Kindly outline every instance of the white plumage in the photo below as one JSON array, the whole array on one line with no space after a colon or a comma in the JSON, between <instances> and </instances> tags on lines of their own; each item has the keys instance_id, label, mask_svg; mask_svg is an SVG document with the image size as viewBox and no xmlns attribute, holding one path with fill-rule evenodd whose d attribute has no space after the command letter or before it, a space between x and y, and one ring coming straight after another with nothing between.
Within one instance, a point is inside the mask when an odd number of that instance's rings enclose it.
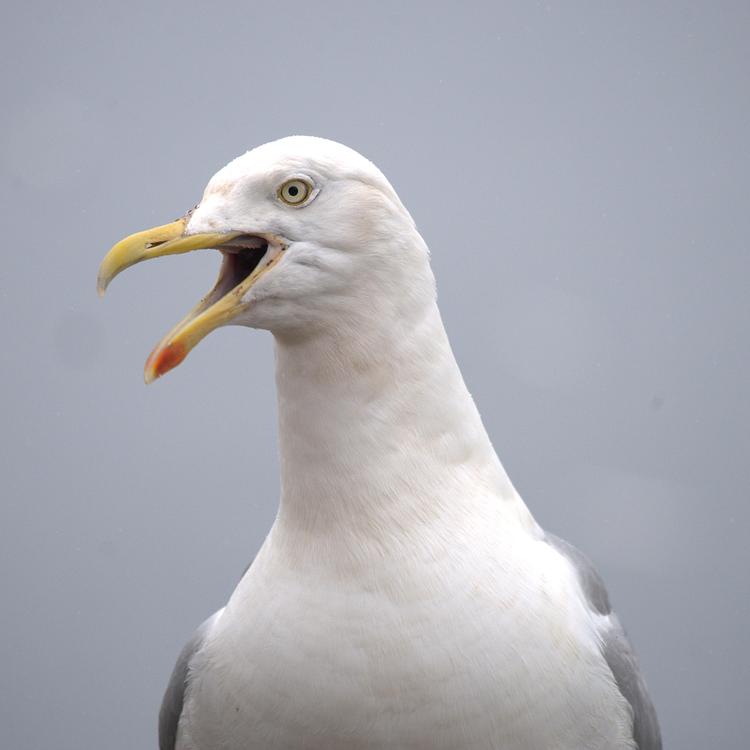
<instances>
[{"instance_id":1,"label":"white plumage","mask_svg":"<svg viewBox=\"0 0 750 750\"><path fill-rule=\"evenodd\" d=\"M660 747L656 722L627 643L614 616L595 599L606 595L592 569L539 527L504 473L457 367L440 318L426 246L389 183L371 163L346 147L319 138L293 137L262 146L233 161L212 179L187 225L186 234L242 232L284 238L284 257L242 296L243 307L229 322L270 330L275 335L281 481L279 514L262 548L225 607L205 624L180 658L162 711L162 748L192 750L409 748L415 750L605 750ZM296 176L310 181L316 193L301 206L286 205L278 197L278 185ZM632 671L622 676L607 647L616 641ZM470 263L473 248L462 249Z\"/></svg>"}]
</instances>

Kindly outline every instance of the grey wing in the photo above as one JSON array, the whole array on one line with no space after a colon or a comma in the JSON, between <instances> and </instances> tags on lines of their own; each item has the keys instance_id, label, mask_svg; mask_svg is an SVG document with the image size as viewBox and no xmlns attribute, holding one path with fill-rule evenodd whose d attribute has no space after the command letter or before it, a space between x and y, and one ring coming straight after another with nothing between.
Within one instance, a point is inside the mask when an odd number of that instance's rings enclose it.
<instances>
[{"instance_id":1,"label":"grey wing","mask_svg":"<svg viewBox=\"0 0 750 750\"><path fill-rule=\"evenodd\" d=\"M602 634L602 653L611 670L618 688L631 707L633 715L633 736L638 750L661 750L662 744L659 726L655 710L642 677L636 655L617 617L612 611L606 587L590 560L574 546L554 535L546 534L546 541L571 562L576 571L583 590L592 609L603 615L610 615L611 627Z\"/></svg>"},{"instance_id":2,"label":"grey wing","mask_svg":"<svg viewBox=\"0 0 750 750\"><path fill-rule=\"evenodd\" d=\"M190 678L190 669L191 663L196 654L200 650L213 623L223 610L219 610L201 624L183 648L178 657L163 698L159 715L159 725L158 729L160 750L175 750L176 744L178 724L183 708L185 694Z\"/></svg>"}]
</instances>

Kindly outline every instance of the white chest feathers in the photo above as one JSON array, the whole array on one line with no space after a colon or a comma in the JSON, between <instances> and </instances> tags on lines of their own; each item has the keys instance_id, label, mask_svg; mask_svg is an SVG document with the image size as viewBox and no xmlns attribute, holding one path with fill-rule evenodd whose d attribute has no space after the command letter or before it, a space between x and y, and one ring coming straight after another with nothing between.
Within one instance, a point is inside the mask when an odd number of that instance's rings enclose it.
<instances>
[{"instance_id":1,"label":"white chest feathers","mask_svg":"<svg viewBox=\"0 0 750 750\"><path fill-rule=\"evenodd\" d=\"M177 745L178 750L364 749L457 750L612 750L632 748L630 709L617 690L597 644L597 616L588 611L572 571L547 543L522 534L502 545L459 550L449 556L415 555L335 574L320 566L286 567L268 544L238 587L193 664Z\"/></svg>"}]
</instances>

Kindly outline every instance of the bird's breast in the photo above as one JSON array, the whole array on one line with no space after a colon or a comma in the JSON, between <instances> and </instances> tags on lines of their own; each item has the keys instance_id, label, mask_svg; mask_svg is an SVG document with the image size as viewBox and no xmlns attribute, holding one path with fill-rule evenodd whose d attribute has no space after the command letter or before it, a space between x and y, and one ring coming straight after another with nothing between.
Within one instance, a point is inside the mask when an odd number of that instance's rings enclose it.
<instances>
[{"instance_id":1,"label":"bird's breast","mask_svg":"<svg viewBox=\"0 0 750 750\"><path fill-rule=\"evenodd\" d=\"M183 738L184 750L210 750L214 731L236 739L230 750L254 748L431 748L495 748L526 750L533 747L555 747L561 750L629 747L624 738L627 717L611 713L621 710L581 607L563 568L545 564L529 569L529 556L475 554L472 559L448 558L391 567L387 560L370 577L330 577L312 568L267 576L251 568L232 598L205 649L186 704Z\"/></svg>"}]
</instances>

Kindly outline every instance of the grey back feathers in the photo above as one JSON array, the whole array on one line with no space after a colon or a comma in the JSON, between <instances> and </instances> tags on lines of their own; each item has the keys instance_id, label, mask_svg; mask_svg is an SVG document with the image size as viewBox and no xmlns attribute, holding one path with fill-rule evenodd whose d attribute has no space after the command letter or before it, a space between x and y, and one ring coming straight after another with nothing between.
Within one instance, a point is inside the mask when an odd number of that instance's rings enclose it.
<instances>
[{"instance_id":1,"label":"grey back feathers","mask_svg":"<svg viewBox=\"0 0 750 750\"><path fill-rule=\"evenodd\" d=\"M201 648L214 620L221 610L204 621L197 629L183 648L178 657L163 698L159 716L159 725L158 729L160 750L175 750L179 720L183 709L185 695L190 675L190 665L195 655Z\"/></svg>"},{"instance_id":2,"label":"grey back feathers","mask_svg":"<svg viewBox=\"0 0 750 750\"><path fill-rule=\"evenodd\" d=\"M613 675L616 685L631 707L633 718L633 736L637 750L662 750L661 735L655 710L649 696L633 649L617 617L612 611L607 591L601 578L589 559L575 547L564 540L551 534L546 534L546 541L565 557L575 568L579 581L591 608L599 614L610 616L610 627L602 633L602 653Z\"/></svg>"},{"instance_id":3,"label":"grey back feathers","mask_svg":"<svg viewBox=\"0 0 750 750\"><path fill-rule=\"evenodd\" d=\"M194 657L201 648L213 623L223 610L223 607L204 621L196 630L183 648L178 657L163 697L159 715L158 732L160 750L175 750L179 720L183 709L185 695L190 677L190 667ZM252 561L244 568L240 581L251 566Z\"/></svg>"}]
</instances>

